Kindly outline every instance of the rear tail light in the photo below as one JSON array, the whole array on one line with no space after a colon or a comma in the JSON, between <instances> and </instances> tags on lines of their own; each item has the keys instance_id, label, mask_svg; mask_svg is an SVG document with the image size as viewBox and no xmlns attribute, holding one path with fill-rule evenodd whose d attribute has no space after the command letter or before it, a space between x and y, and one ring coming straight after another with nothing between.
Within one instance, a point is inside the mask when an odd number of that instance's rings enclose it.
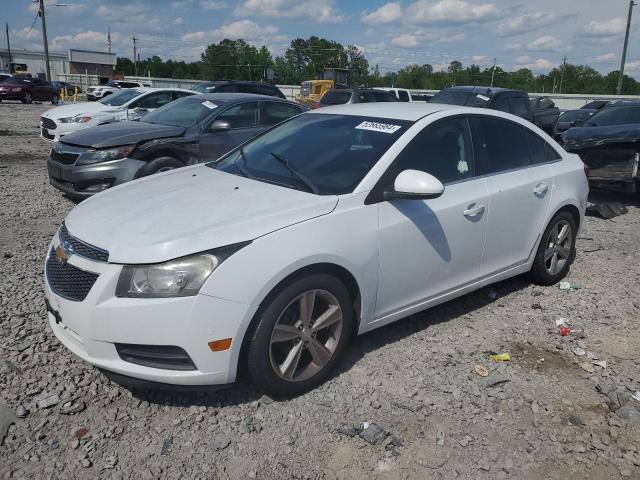
<instances>
[{"instance_id":1,"label":"rear tail light","mask_svg":"<svg viewBox=\"0 0 640 480\"><path fill-rule=\"evenodd\" d=\"M9 90L13 92L18 92L22 91L22 88L20 87L14 87Z\"/></svg>"},{"instance_id":2,"label":"rear tail light","mask_svg":"<svg viewBox=\"0 0 640 480\"><path fill-rule=\"evenodd\" d=\"M588 179L589 179L589 175L590 171L589 167L585 164L584 165L584 172L587 178Z\"/></svg>"}]
</instances>

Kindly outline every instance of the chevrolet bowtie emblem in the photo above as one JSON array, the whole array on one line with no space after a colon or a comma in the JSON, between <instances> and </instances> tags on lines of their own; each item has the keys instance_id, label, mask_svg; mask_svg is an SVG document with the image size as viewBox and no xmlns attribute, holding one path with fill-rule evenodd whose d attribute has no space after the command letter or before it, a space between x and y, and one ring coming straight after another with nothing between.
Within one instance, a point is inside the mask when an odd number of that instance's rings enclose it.
<instances>
[{"instance_id":1,"label":"chevrolet bowtie emblem","mask_svg":"<svg viewBox=\"0 0 640 480\"><path fill-rule=\"evenodd\" d=\"M70 256L69 252L64 247L63 243L60 243L56 249L55 250L55 255L58 262L62 264L66 264Z\"/></svg>"}]
</instances>

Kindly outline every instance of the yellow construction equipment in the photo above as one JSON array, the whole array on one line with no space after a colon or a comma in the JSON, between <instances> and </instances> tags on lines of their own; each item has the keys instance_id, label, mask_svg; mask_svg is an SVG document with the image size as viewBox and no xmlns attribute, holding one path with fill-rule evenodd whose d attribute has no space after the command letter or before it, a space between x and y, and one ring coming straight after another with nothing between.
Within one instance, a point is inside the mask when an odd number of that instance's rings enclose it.
<instances>
[{"instance_id":1,"label":"yellow construction equipment","mask_svg":"<svg viewBox=\"0 0 640 480\"><path fill-rule=\"evenodd\" d=\"M348 70L343 68L326 68L323 73L323 79L319 80L311 80L302 82L300 92L295 98L296 102L312 107L317 107L321 98L327 90L338 88L347 88L347 78Z\"/></svg>"}]
</instances>

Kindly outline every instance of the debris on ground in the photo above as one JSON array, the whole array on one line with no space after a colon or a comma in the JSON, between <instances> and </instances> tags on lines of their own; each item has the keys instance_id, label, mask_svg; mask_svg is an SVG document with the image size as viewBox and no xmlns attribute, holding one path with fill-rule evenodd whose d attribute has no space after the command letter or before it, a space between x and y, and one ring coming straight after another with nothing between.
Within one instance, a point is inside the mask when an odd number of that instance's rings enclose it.
<instances>
[{"instance_id":1,"label":"debris on ground","mask_svg":"<svg viewBox=\"0 0 640 480\"><path fill-rule=\"evenodd\" d=\"M38 407L42 409L46 409L56 405L61 401L58 395L54 393L43 392L40 396L36 397L36 403Z\"/></svg>"},{"instance_id":2,"label":"debris on ground","mask_svg":"<svg viewBox=\"0 0 640 480\"><path fill-rule=\"evenodd\" d=\"M581 362L579 365L582 369L589 373L594 373L595 371L593 364L590 362Z\"/></svg>"},{"instance_id":3,"label":"debris on ground","mask_svg":"<svg viewBox=\"0 0 640 480\"><path fill-rule=\"evenodd\" d=\"M82 412L86 407L85 402L81 400L76 401L72 401L66 402L60 407L60 414L65 415L72 415Z\"/></svg>"},{"instance_id":4,"label":"debris on ground","mask_svg":"<svg viewBox=\"0 0 640 480\"><path fill-rule=\"evenodd\" d=\"M598 366L604 369L607 367L607 362L604 360L594 360L592 361L593 365L594 365Z\"/></svg>"},{"instance_id":5,"label":"debris on ground","mask_svg":"<svg viewBox=\"0 0 640 480\"><path fill-rule=\"evenodd\" d=\"M572 348L572 352L577 356L584 356L588 353L584 349L578 346Z\"/></svg>"},{"instance_id":6,"label":"debris on ground","mask_svg":"<svg viewBox=\"0 0 640 480\"><path fill-rule=\"evenodd\" d=\"M6 405L0 405L0 446L3 445L5 437L6 437L10 426L15 423L16 423L17 419L15 412Z\"/></svg>"},{"instance_id":7,"label":"debris on ground","mask_svg":"<svg viewBox=\"0 0 640 480\"><path fill-rule=\"evenodd\" d=\"M592 216L596 216L606 220L628 213L628 209L624 205L619 202L607 202L605 203L592 203L587 206L586 212Z\"/></svg>"},{"instance_id":8,"label":"debris on ground","mask_svg":"<svg viewBox=\"0 0 640 480\"><path fill-rule=\"evenodd\" d=\"M160 455L164 456L168 455L169 451L169 450L173 444L173 437L169 437L165 439L164 439L161 450Z\"/></svg>"},{"instance_id":9,"label":"debris on ground","mask_svg":"<svg viewBox=\"0 0 640 480\"><path fill-rule=\"evenodd\" d=\"M566 281L561 281L559 284L559 289L562 290L577 290L582 288L582 285L578 283L573 283Z\"/></svg>"},{"instance_id":10,"label":"debris on ground","mask_svg":"<svg viewBox=\"0 0 640 480\"><path fill-rule=\"evenodd\" d=\"M489 371L484 367L480 365L476 364L475 366L474 364L474 369L475 373L482 377L486 377L489 375Z\"/></svg>"},{"instance_id":11,"label":"debris on ground","mask_svg":"<svg viewBox=\"0 0 640 480\"><path fill-rule=\"evenodd\" d=\"M370 444L377 445L386 442L384 444L399 447L403 444L399 438L387 431L378 424L370 422L364 422L358 426L342 427L337 429L337 433L351 437L358 436Z\"/></svg>"}]
</instances>

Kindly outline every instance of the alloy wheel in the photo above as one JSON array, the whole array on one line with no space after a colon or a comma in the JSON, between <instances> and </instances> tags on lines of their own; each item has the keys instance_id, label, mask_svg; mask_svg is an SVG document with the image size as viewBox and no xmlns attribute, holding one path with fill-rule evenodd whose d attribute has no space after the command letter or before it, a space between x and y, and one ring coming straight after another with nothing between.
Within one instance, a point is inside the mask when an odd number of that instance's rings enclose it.
<instances>
[{"instance_id":1,"label":"alloy wheel","mask_svg":"<svg viewBox=\"0 0 640 480\"><path fill-rule=\"evenodd\" d=\"M308 379L317 373L328 363L335 353L342 335L343 313L340 304L334 295L325 290L310 290L299 295L281 312L275 325L271 336L269 350L271 365L275 373L285 380L293 382L300 382Z\"/></svg>"},{"instance_id":2,"label":"alloy wheel","mask_svg":"<svg viewBox=\"0 0 640 480\"><path fill-rule=\"evenodd\" d=\"M25 99L26 103L31 104L32 102L32 97L30 93L26 93L25 95Z\"/></svg>"},{"instance_id":3,"label":"alloy wheel","mask_svg":"<svg viewBox=\"0 0 640 480\"><path fill-rule=\"evenodd\" d=\"M571 224L566 220L559 220L550 230L546 242L546 247L544 255L544 260L546 271L551 275L557 275L564 268L570 257L572 249L573 234Z\"/></svg>"}]
</instances>

